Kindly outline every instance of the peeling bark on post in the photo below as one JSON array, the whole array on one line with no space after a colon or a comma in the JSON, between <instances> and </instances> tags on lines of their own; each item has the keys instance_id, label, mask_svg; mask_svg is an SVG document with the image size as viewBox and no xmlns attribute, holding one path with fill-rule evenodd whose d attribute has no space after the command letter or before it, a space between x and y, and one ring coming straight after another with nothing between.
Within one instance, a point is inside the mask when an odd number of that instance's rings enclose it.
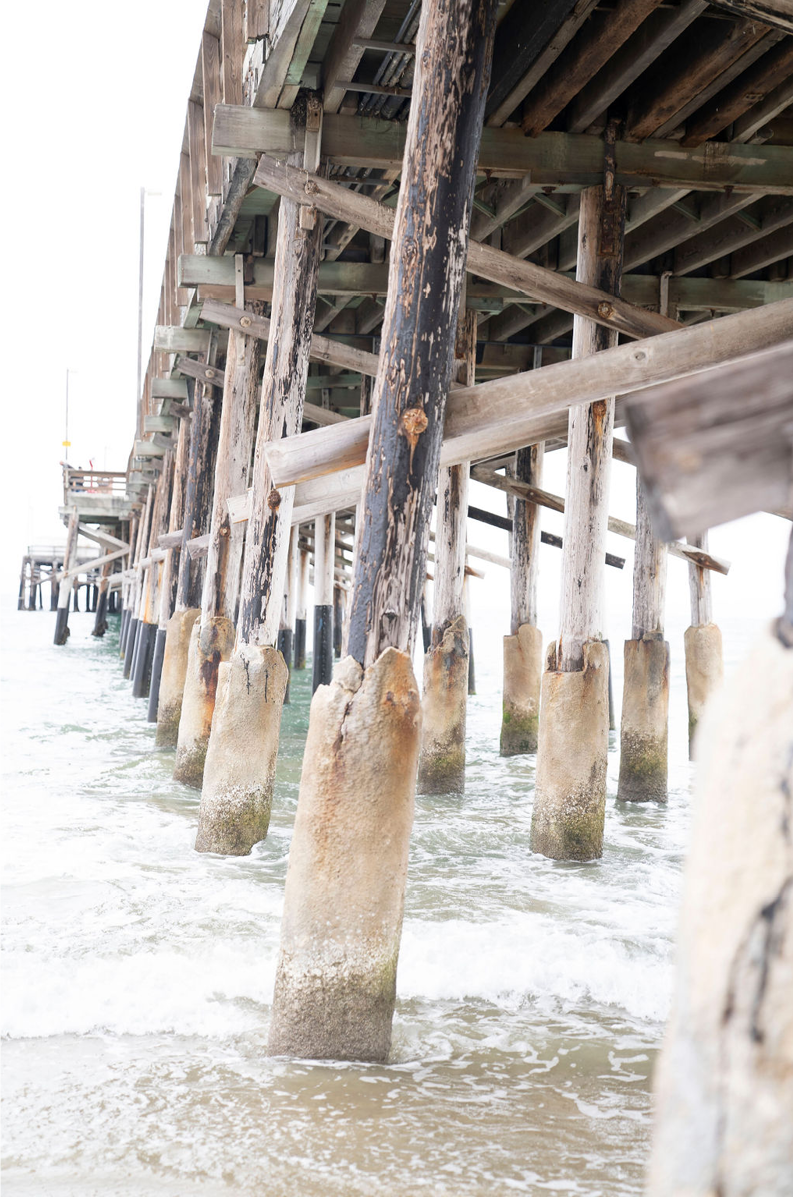
<instances>
[{"instance_id":1,"label":"peeling bark on post","mask_svg":"<svg viewBox=\"0 0 793 1198\"><path fill-rule=\"evenodd\" d=\"M113 563L104 563L97 590L98 591L95 612L95 620L91 635L98 638L103 637L107 629L108 599L108 591L109 579L114 567Z\"/></svg>"},{"instance_id":2,"label":"peeling bark on post","mask_svg":"<svg viewBox=\"0 0 793 1198\"><path fill-rule=\"evenodd\" d=\"M554 665L543 676L537 778L531 835L532 850L553 858L592 859L602 855L608 740L608 651L603 645L602 595L614 413L613 398L570 408L568 436L568 464L564 533L560 633L549 659ZM620 285L626 198L624 188L614 183L613 126L606 142L605 186L583 190L580 205L577 280L617 295ZM616 333L583 317L574 317L573 358L585 357L616 344ZM565 763L563 741L576 742L576 753Z\"/></svg>"},{"instance_id":3,"label":"peeling bark on post","mask_svg":"<svg viewBox=\"0 0 793 1198\"><path fill-rule=\"evenodd\" d=\"M666 546L654 536L647 508L643 484L637 470L636 483L636 542L633 579L633 618L632 639L625 642L620 768L617 798L624 801L666 801L668 764L669 645L664 639L664 604L666 573Z\"/></svg>"},{"instance_id":4,"label":"peeling bark on post","mask_svg":"<svg viewBox=\"0 0 793 1198\"><path fill-rule=\"evenodd\" d=\"M215 704L220 663L228 660L234 647L235 625L244 537L244 525L231 523L228 511L228 498L245 491L252 452L259 385L258 372L262 342L232 331L229 335L219 426L208 547L200 619L193 631L187 663L174 771L174 779L201 788Z\"/></svg>"},{"instance_id":5,"label":"peeling bark on post","mask_svg":"<svg viewBox=\"0 0 793 1198\"><path fill-rule=\"evenodd\" d=\"M425 656L422 705L422 742L417 787L421 793L465 793L465 736L467 699L469 687L469 636L465 607L465 573L469 467L468 463L441 469L437 491L434 581L434 613L430 647ZM476 344L476 311L463 311L458 325L456 351L457 381L466 387L474 383Z\"/></svg>"},{"instance_id":6,"label":"peeling bark on post","mask_svg":"<svg viewBox=\"0 0 793 1198\"><path fill-rule=\"evenodd\" d=\"M503 639L503 687L500 755L507 756L536 753L538 744L540 694L542 671L542 635L537 626L537 593L540 533L539 509L537 505L517 497L512 497L512 519L510 585L511 601L511 634ZM537 487L542 487L544 448L542 443L517 451L514 469L515 480Z\"/></svg>"},{"instance_id":7,"label":"peeling bark on post","mask_svg":"<svg viewBox=\"0 0 793 1198\"><path fill-rule=\"evenodd\" d=\"M339 663L333 682L314 695L289 866L269 1044L270 1053L385 1060L389 1053L420 730L418 694L410 659L425 578L428 529L438 474L446 393L451 379L456 321L463 281L475 172L490 70L496 0L440 0L422 8L416 51L416 66L392 249L373 416L356 537L347 656Z\"/></svg>"},{"instance_id":8,"label":"peeling bark on post","mask_svg":"<svg viewBox=\"0 0 793 1198\"><path fill-rule=\"evenodd\" d=\"M297 433L301 426L316 303L322 221L316 218L310 228L294 202L282 200L279 211L270 335L266 353L254 466L250 516L247 525L236 649L221 671L205 769L196 850L244 854L267 835L282 707L288 673L282 656L275 647L282 614L294 488L274 489L264 451L267 442ZM308 132L322 110L316 97L310 97L307 115L299 104L292 109L293 122L306 121ZM257 732L247 747L247 761L240 763L235 729L240 723ZM244 688L236 683L242 671L248 680Z\"/></svg>"}]
</instances>

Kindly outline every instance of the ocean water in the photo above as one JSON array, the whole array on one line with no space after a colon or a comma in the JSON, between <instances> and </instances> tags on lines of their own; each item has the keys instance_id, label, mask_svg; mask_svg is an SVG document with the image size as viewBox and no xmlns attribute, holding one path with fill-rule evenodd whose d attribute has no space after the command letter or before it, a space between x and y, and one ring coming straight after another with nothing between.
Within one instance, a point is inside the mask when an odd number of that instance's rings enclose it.
<instances>
[{"instance_id":1,"label":"ocean water","mask_svg":"<svg viewBox=\"0 0 793 1198\"><path fill-rule=\"evenodd\" d=\"M4 830L3 1170L5 1195L343 1195L638 1194L642 1189L651 1120L650 1078L668 1007L680 872L688 835L691 771L685 749L685 704L681 654L673 664L670 793L667 806L615 804L619 738L612 734L604 857L589 864L553 863L528 851L535 759L498 757L500 662L490 649L477 655L478 692L470 704L466 796L418 797L411 853L392 1057L387 1065L270 1060L265 1054L286 867L308 717L311 670L296 674L284 719L271 833L246 859L225 859L193 852L199 794L171 780L173 754L154 748L153 729L120 672L116 621L102 642L90 637L93 615L74 614L67 647L54 647L49 613L7 612L3 634Z\"/></svg>"}]
</instances>

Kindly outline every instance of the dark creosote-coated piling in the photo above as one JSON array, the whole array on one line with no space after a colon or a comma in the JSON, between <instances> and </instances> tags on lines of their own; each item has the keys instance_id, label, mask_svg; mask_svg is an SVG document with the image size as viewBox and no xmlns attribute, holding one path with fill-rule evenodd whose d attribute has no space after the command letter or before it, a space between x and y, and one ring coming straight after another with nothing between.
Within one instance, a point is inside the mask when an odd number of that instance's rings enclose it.
<instances>
[{"instance_id":1,"label":"dark creosote-coated piling","mask_svg":"<svg viewBox=\"0 0 793 1198\"><path fill-rule=\"evenodd\" d=\"M268 1051L308 1057L384 1060L389 1053L420 732L420 703L410 660L426 573L427 538L438 477L446 395L452 376L456 322L463 282L477 159L490 72L496 0L441 0L423 7L416 48L416 66L390 260L388 288L356 545L348 627L348 655L338 665L332 683L314 693L288 875Z\"/></svg>"},{"instance_id":2,"label":"dark creosote-coated piling","mask_svg":"<svg viewBox=\"0 0 793 1198\"><path fill-rule=\"evenodd\" d=\"M314 595L315 593L312 692L320 686L330 684L333 671L334 609L333 599L335 548L335 516L331 515L317 518L314 527Z\"/></svg>"}]
</instances>

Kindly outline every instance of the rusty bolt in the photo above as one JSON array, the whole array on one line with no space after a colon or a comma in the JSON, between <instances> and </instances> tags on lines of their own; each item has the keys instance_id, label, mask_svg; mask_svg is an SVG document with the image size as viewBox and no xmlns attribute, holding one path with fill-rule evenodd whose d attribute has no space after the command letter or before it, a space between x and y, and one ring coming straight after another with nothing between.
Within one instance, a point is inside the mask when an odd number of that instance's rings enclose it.
<instances>
[{"instance_id":1,"label":"rusty bolt","mask_svg":"<svg viewBox=\"0 0 793 1198\"><path fill-rule=\"evenodd\" d=\"M599 316L604 319L609 319L613 317L615 312L613 305L607 301L602 301L598 304L597 311Z\"/></svg>"},{"instance_id":2,"label":"rusty bolt","mask_svg":"<svg viewBox=\"0 0 793 1198\"><path fill-rule=\"evenodd\" d=\"M268 495L267 499L268 507L272 510L277 509L280 505L282 497L277 489L273 488Z\"/></svg>"},{"instance_id":3,"label":"rusty bolt","mask_svg":"<svg viewBox=\"0 0 793 1198\"><path fill-rule=\"evenodd\" d=\"M247 315L241 317L239 323L242 328L248 328L252 323L251 318Z\"/></svg>"},{"instance_id":4,"label":"rusty bolt","mask_svg":"<svg viewBox=\"0 0 793 1198\"><path fill-rule=\"evenodd\" d=\"M311 179L307 179L305 183L304 188L306 195L314 195L318 193L318 187L315 181Z\"/></svg>"},{"instance_id":5,"label":"rusty bolt","mask_svg":"<svg viewBox=\"0 0 793 1198\"><path fill-rule=\"evenodd\" d=\"M207 379L211 379L215 377L215 371L211 368L207 368L205 374Z\"/></svg>"}]
</instances>

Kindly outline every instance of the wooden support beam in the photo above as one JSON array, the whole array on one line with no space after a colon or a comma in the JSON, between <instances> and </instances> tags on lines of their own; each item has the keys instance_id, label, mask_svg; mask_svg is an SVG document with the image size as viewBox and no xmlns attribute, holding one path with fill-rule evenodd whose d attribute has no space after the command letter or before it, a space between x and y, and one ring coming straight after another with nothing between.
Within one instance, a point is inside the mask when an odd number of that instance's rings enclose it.
<instances>
[{"instance_id":1,"label":"wooden support beam","mask_svg":"<svg viewBox=\"0 0 793 1198\"><path fill-rule=\"evenodd\" d=\"M654 390L651 404L641 394L631 398L626 409L633 450L646 488L654 527L660 537L693 536L717 524L758 511L783 508L789 505L793 454L793 339L776 347Z\"/></svg>"},{"instance_id":2,"label":"wooden support beam","mask_svg":"<svg viewBox=\"0 0 793 1198\"><path fill-rule=\"evenodd\" d=\"M201 62L203 85L203 107L205 142L205 147L211 147L215 108L223 99L221 71L221 55L219 39L205 30L202 35L201 52ZM207 195L219 197L222 193L222 161L211 153L206 157Z\"/></svg>"},{"instance_id":3,"label":"wooden support beam","mask_svg":"<svg viewBox=\"0 0 793 1198\"><path fill-rule=\"evenodd\" d=\"M793 74L793 40L785 39L772 48L730 85L721 91L707 104L701 108L687 125L682 145L697 146L717 135L763 100L779 85L790 79Z\"/></svg>"},{"instance_id":4,"label":"wooden support beam","mask_svg":"<svg viewBox=\"0 0 793 1198\"><path fill-rule=\"evenodd\" d=\"M761 22L777 27L789 33L793 33L793 9L789 0L711 0L714 6L743 17L754 18Z\"/></svg>"},{"instance_id":5,"label":"wooden support beam","mask_svg":"<svg viewBox=\"0 0 793 1198\"><path fill-rule=\"evenodd\" d=\"M167 353L205 353L209 345L210 337L209 331L204 329L157 325L155 326L153 346L155 350Z\"/></svg>"},{"instance_id":6,"label":"wooden support beam","mask_svg":"<svg viewBox=\"0 0 793 1198\"><path fill-rule=\"evenodd\" d=\"M187 120L189 155L190 210L192 223L192 240L194 244L206 244L209 236L206 209L206 148L202 106L191 99L188 103Z\"/></svg>"},{"instance_id":7,"label":"wooden support beam","mask_svg":"<svg viewBox=\"0 0 793 1198\"><path fill-rule=\"evenodd\" d=\"M171 398L176 400L187 401L188 397L187 386L186 380L175 378L154 378L151 382L151 395L153 399L158 399Z\"/></svg>"},{"instance_id":8,"label":"wooden support beam","mask_svg":"<svg viewBox=\"0 0 793 1198\"><path fill-rule=\"evenodd\" d=\"M372 37L385 5L385 0L347 0L343 7L324 58L323 69L324 109L326 113L337 113L342 105L346 91L345 81L352 80L365 50L359 39Z\"/></svg>"},{"instance_id":9,"label":"wooden support beam","mask_svg":"<svg viewBox=\"0 0 793 1198\"><path fill-rule=\"evenodd\" d=\"M311 360L320 362L359 372L373 377L377 372L377 355L347 345L330 337L313 334L311 338L310 355ZM250 336L266 341L270 334L270 319L251 312L241 312L238 308L216 301L206 300L202 309L202 320L227 328L238 330Z\"/></svg>"},{"instance_id":10,"label":"wooden support beam","mask_svg":"<svg viewBox=\"0 0 793 1198\"><path fill-rule=\"evenodd\" d=\"M528 136L536 137L544 130L580 90L583 83L589 82L657 6L661 0L619 0L616 6L595 25L592 17L562 53L551 71L544 76L533 89L524 106L521 121L523 132Z\"/></svg>"},{"instance_id":11,"label":"wooden support beam","mask_svg":"<svg viewBox=\"0 0 793 1198\"><path fill-rule=\"evenodd\" d=\"M626 127L626 137L637 142L649 138L671 118L678 116L689 102L700 94L705 87L730 67L767 34L767 28L756 21L744 18L735 22L712 22L695 37L691 35L684 45L676 47L673 60L667 61L643 83L631 104Z\"/></svg>"},{"instance_id":12,"label":"wooden support beam","mask_svg":"<svg viewBox=\"0 0 793 1198\"><path fill-rule=\"evenodd\" d=\"M175 368L179 372L207 386L222 386L224 379L223 371L218 367L186 357L180 357Z\"/></svg>"},{"instance_id":13,"label":"wooden support beam","mask_svg":"<svg viewBox=\"0 0 793 1198\"><path fill-rule=\"evenodd\" d=\"M584 23L595 5L594 0L553 0L539 8L526 9L523 5L513 5L506 14L498 29L494 53L493 81L487 103L486 118L488 126L502 126L521 102L532 90Z\"/></svg>"},{"instance_id":14,"label":"wooden support beam","mask_svg":"<svg viewBox=\"0 0 793 1198\"><path fill-rule=\"evenodd\" d=\"M683 0L677 8L662 8L651 14L632 37L612 56L604 67L578 93L567 111L567 130L572 133L582 133L604 114L611 104L626 91L687 28L707 7L707 0Z\"/></svg>"},{"instance_id":15,"label":"wooden support beam","mask_svg":"<svg viewBox=\"0 0 793 1198\"><path fill-rule=\"evenodd\" d=\"M560 277L554 272L510 256L489 246L471 242L468 248L468 269L473 273L569 311L578 313L633 337L649 336L679 326L668 318L639 309L601 290ZM301 204L313 203L326 214L354 222L361 227L389 239L394 236L394 217L391 209L330 181L295 170L262 155L254 180L258 185L285 195Z\"/></svg>"},{"instance_id":16,"label":"wooden support beam","mask_svg":"<svg viewBox=\"0 0 793 1198\"><path fill-rule=\"evenodd\" d=\"M627 344L602 352L586 363L569 361L457 390L448 399L441 461L446 464L488 457L559 435L559 413L565 413L571 405L624 394L690 374L769 347L787 339L793 318L793 298L684 329L636 344ZM268 446L267 453L276 486L284 486L346 469L365 461L372 417L359 417L340 425L307 433Z\"/></svg>"},{"instance_id":17,"label":"wooden support beam","mask_svg":"<svg viewBox=\"0 0 793 1198\"><path fill-rule=\"evenodd\" d=\"M211 507L220 412L219 394L213 381L217 384L216 376L207 377L214 368L207 364L184 361L203 368L205 380L196 382L194 388L194 410L191 422L186 478L184 482L183 529L184 544L203 534L208 526ZM175 610L180 611L200 607L202 586L199 570L191 570L189 553L183 551L180 555ZM206 357L212 358L213 350L211 345ZM197 373L196 378L201 380L201 375Z\"/></svg>"},{"instance_id":18,"label":"wooden support beam","mask_svg":"<svg viewBox=\"0 0 793 1198\"><path fill-rule=\"evenodd\" d=\"M693 271L727 254L731 254L762 239L766 244L759 248L761 260L770 253L775 256L767 260L776 261L778 243L768 242L769 235L789 224L793 224L793 197L767 197L745 215L740 213L720 223L706 233L691 238L675 249L673 269L677 276Z\"/></svg>"},{"instance_id":19,"label":"wooden support beam","mask_svg":"<svg viewBox=\"0 0 793 1198\"><path fill-rule=\"evenodd\" d=\"M793 147L778 145L746 145L734 143L711 143L706 147L683 148L676 140L653 139L644 142L618 141L615 148L617 181L629 187L671 187L711 191L736 190L762 194L793 194ZM520 129L485 129L480 149L479 173L505 178L530 177L539 192L545 186L574 191L596 184L602 177L603 141L596 135L547 132L536 138L525 138ZM405 124L327 113L323 127L323 157L332 165L400 171L405 135ZM262 153L279 158L303 147L303 137L290 132L286 113L223 105L216 109L213 153L251 159ZM256 166L252 164L246 188Z\"/></svg>"}]
</instances>

